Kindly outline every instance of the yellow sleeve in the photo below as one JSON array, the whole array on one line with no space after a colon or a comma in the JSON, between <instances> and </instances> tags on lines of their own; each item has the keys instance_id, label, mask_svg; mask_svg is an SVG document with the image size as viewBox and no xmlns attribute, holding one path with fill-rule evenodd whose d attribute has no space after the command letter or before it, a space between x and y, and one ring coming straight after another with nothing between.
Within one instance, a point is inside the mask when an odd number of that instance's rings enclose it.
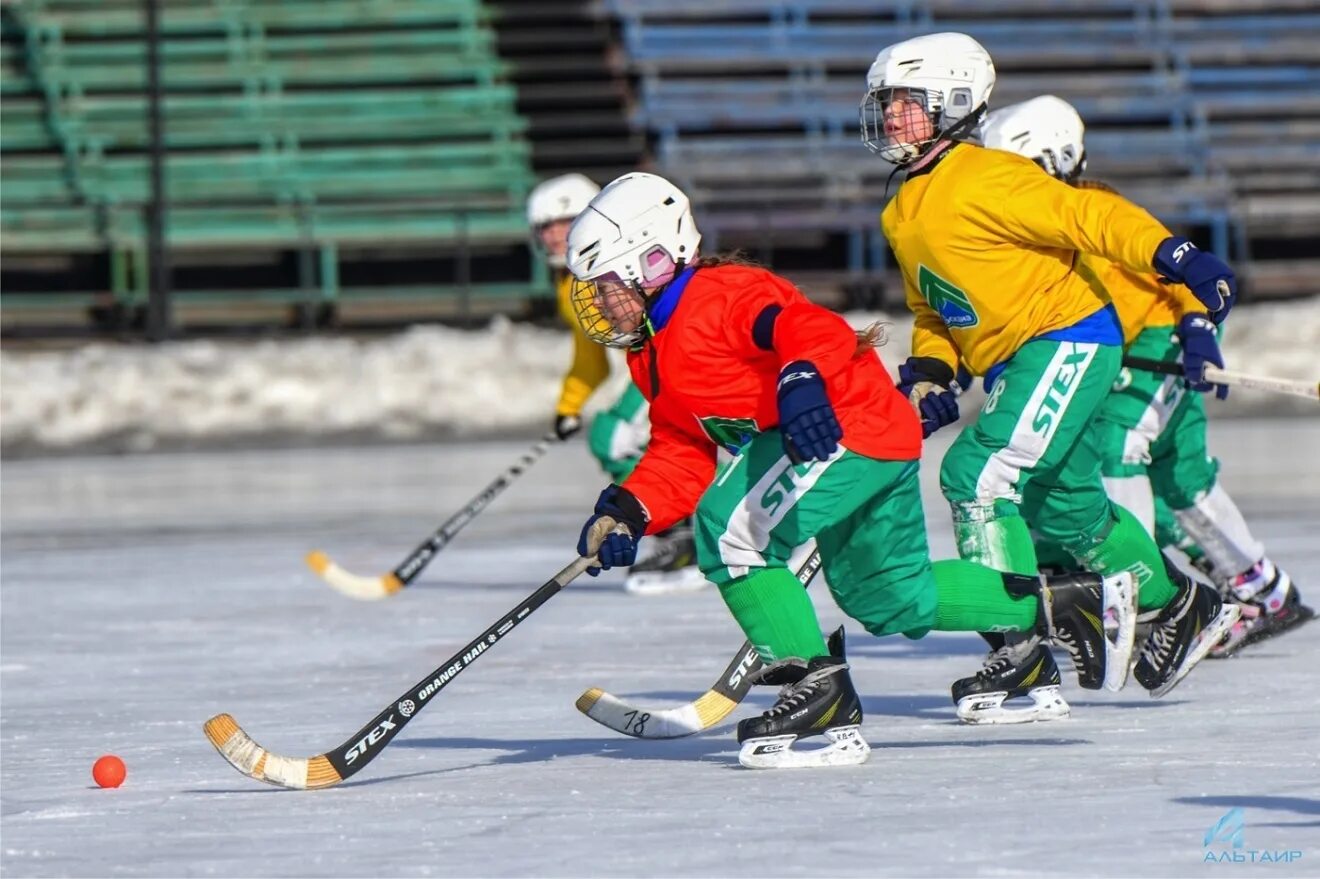
<instances>
[{"instance_id":1,"label":"yellow sleeve","mask_svg":"<svg viewBox=\"0 0 1320 879\"><path fill-rule=\"evenodd\" d=\"M914 316L911 356L935 358L947 364L956 373L960 358L960 352L943 320L904 272L906 304Z\"/></svg>"},{"instance_id":2,"label":"yellow sleeve","mask_svg":"<svg viewBox=\"0 0 1320 879\"><path fill-rule=\"evenodd\" d=\"M1125 199L1097 190L1076 188L1053 178L1026 159L1003 153L1003 158L1017 161L1000 161L979 181L989 192L983 190L965 206L972 220L1000 230L1013 239L1033 245L1075 250L1103 257L1138 272L1153 272L1152 261L1159 244L1171 235L1167 228L1143 209Z\"/></svg>"},{"instance_id":3,"label":"yellow sleeve","mask_svg":"<svg viewBox=\"0 0 1320 879\"><path fill-rule=\"evenodd\" d=\"M556 415L576 416L580 414L588 398L610 375L610 367L606 350L603 346L590 340L583 331L571 304L572 277L566 275L558 284L558 304L561 317L570 327L573 337L573 358L569 369L564 378L559 399L556 408Z\"/></svg>"}]
</instances>

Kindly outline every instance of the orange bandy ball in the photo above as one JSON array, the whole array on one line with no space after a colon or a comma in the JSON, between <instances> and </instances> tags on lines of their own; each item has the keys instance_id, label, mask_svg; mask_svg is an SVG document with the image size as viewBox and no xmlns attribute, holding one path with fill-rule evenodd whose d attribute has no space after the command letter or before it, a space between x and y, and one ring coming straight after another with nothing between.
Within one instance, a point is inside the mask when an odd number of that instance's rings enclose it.
<instances>
[{"instance_id":1,"label":"orange bandy ball","mask_svg":"<svg viewBox=\"0 0 1320 879\"><path fill-rule=\"evenodd\" d=\"M92 770L93 778L101 788L118 788L126 778L126 766L120 758L114 755L103 755L95 763Z\"/></svg>"}]
</instances>

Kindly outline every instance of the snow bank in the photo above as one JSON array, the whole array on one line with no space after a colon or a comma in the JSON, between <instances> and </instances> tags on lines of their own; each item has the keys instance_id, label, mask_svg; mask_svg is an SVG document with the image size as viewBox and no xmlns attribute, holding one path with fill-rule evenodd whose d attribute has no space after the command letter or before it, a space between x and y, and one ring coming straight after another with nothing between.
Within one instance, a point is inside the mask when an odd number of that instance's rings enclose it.
<instances>
[{"instance_id":1,"label":"snow bank","mask_svg":"<svg viewBox=\"0 0 1320 879\"><path fill-rule=\"evenodd\" d=\"M65 351L0 350L0 448L8 455L91 449L126 451L298 441L407 440L537 431L549 425L570 346L568 334L497 320L481 332L419 326L388 337L365 339L330 337L258 342L194 341L155 346L96 343ZM1232 317L1225 346L1231 369L1296 378L1320 378L1320 300L1240 309ZM1268 394L1237 391L1226 403L1210 402L1213 416L1254 412L1317 412L1314 404ZM858 327L877 319L892 323L882 356L891 369L907 355L910 319L855 313L847 316ZM608 386L595 403L608 402L627 379L618 368Z\"/></svg>"}]
</instances>

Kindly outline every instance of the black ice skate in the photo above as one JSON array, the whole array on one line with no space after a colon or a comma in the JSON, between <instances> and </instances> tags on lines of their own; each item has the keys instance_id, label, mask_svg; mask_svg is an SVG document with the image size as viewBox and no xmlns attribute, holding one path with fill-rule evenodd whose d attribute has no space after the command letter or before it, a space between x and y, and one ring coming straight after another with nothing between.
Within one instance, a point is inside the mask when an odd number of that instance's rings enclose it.
<instances>
[{"instance_id":1,"label":"black ice skate","mask_svg":"<svg viewBox=\"0 0 1320 879\"><path fill-rule=\"evenodd\" d=\"M1143 644L1133 672L1138 682L1156 698L1166 694L1216 645L1222 640L1240 616L1239 605L1224 603L1215 589L1205 584L1195 582L1171 565L1166 565L1170 578L1178 589L1174 597L1154 618L1152 630Z\"/></svg>"},{"instance_id":2,"label":"black ice skate","mask_svg":"<svg viewBox=\"0 0 1320 879\"><path fill-rule=\"evenodd\" d=\"M625 581L625 590L633 594L646 595L696 591L705 587L708 582L697 566L694 536L690 522L683 522L654 537L652 541L652 552L632 566Z\"/></svg>"},{"instance_id":3,"label":"black ice skate","mask_svg":"<svg viewBox=\"0 0 1320 879\"><path fill-rule=\"evenodd\" d=\"M1004 573L1005 588L1011 593L1020 595L1037 594L1040 599L1037 633L1068 652L1078 675L1079 685L1087 689L1121 689L1128 675L1136 621L1136 585L1131 573L1122 572L1111 576L1086 573L1075 573L1042 578Z\"/></svg>"},{"instance_id":4,"label":"black ice skate","mask_svg":"<svg viewBox=\"0 0 1320 879\"><path fill-rule=\"evenodd\" d=\"M796 657L780 660L755 673L754 683L781 686L775 706L759 716L740 721L736 732L741 746L739 761L744 767L762 769L795 768L860 764L868 758L870 747L859 733L862 714L860 700L848 674L841 627L830 639L830 649L834 655L815 657L808 662ZM825 747L808 751L795 751L792 746L798 739L822 734L830 741Z\"/></svg>"},{"instance_id":5,"label":"black ice skate","mask_svg":"<svg viewBox=\"0 0 1320 879\"><path fill-rule=\"evenodd\" d=\"M1245 647L1284 633L1314 618L1315 611L1301 602L1300 596L1288 574L1267 559L1264 559L1251 569L1228 583L1225 591L1241 605L1241 617L1232 626L1223 640L1210 651L1209 658L1226 658L1234 655Z\"/></svg>"},{"instance_id":6,"label":"black ice skate","mask_svg":"<svg viewBox=\"0 0 1320 879\"><path fill-rule=\"evenodd\" d=\"M960 721L971 724L1006 724L1053 720L1068 716L1070 709L1060 692L1060 675L1056 664L1048 648L1038 636L1013 638L988 656L983 668L974 675L960 679L952 684L952 694ZM1030 706L1004 707L1005 701L1027 697L1032 701Z\"/></svg>"}]
</instances>

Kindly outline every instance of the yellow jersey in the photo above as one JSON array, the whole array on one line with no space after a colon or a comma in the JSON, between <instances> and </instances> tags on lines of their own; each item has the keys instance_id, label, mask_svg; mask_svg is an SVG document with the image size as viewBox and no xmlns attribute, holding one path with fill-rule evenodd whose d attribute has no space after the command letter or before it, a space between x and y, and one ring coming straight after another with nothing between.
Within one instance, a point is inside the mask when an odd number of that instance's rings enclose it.
<instances>
[{"instance_id":1,"label":"yellow jersey","mask_svg":"<svg viewBox=\"0 0 1320 879\"><path fill-rule=\"evenodd\" d=\"M605 347L590 340L582 329L571 300L573 276L566 272L560 272L557 281L557 299L560 316L570 327L573 337L573 358L569 370L564 378L560 396L556 409L556 415L567 416L579 416L589 396L609 377L610 367Z\"/></svg>"},{"instance_id":2,"label":"yellow jersey","mask_svg":"<svg viewBox=\"0 0 1320 879\"><path fill-rule=\"evenodd\" d=\"M907 179L882 213L882 227L903 273L907 305L915 315L912 355L937 358L956 371L960 358L974 374L983 375L1035 337L1072 326L1106 306L1111 301L1102 284L1076 270L1078 252L1104 257L1136 272L1150 273L1154 251L1171 233L1144 210L1102 191L1075 188L1055 179L1023 156L968 144L957 144L930 168Z\"/></svg>"},{"instance_id":3,"label":"yellow jersey","mask_svg":"<svg viewBox=\"0 0 1320 879\"><path fill-rule=\"evenodd\" d=\"M1118 313L1123 332L1124 346L1129 345L1145 328L1175 326L1187 313L1205 313L1205 307L1185 285L1162 283L1153 271L1136 272L1101 257L1085 254L1079 260L1078 271L1087 277L1093 278L1107 290ZM1102 183L1094 181L1085 181L1075 184L1079 187L1107 194L1112 198L1126 201L1122 196Z\"/></svg>"}]
</instances>

